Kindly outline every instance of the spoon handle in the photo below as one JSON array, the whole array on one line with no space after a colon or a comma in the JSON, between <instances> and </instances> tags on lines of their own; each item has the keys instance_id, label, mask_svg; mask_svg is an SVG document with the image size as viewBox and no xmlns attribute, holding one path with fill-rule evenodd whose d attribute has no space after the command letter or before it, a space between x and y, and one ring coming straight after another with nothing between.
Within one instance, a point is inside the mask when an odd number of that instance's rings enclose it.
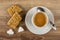
<instances>
[{"instance_id":1,"label":"spoon handle","mask_svg":"<svg viewBox=\"0 0 60 40\"><path fill-rule=\"evenodd\" d=\"M56 30L56 26L51 20L50 23L53 27L54 30Z\"/></svg>"}]
</instances>

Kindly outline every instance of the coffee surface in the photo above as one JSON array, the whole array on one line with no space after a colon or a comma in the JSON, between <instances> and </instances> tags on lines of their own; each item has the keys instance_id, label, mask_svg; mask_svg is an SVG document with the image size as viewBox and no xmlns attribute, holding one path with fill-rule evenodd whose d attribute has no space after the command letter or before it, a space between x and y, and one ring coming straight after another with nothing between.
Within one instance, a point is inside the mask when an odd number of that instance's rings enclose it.
<instances>
[{"instance_id":1,"label":"coffee surface","mask_svg":"<svg viewBox=\"0 0 60 40\"><path fill-rule=\"evenodd\" d=\"M34 17L34 19L33 20L35 25L39 27L43 27L41 26L45 25L46 21L46 15L44 13L40 12L38 12Z\"/></svg>"}]
</instances>

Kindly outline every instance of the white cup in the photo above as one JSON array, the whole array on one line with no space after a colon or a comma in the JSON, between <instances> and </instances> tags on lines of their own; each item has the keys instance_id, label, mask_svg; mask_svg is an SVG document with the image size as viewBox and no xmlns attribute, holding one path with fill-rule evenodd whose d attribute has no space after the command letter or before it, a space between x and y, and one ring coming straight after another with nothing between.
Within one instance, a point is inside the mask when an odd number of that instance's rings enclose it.
<instances>
[{"instance_id":1,"label":"white cup","mask_svg":"<svg viewBox=\"0 0 60 40\"><path fill-rule=\"evenodd\" d=\"M46 13L41 11L36 12L32 17L32 21L31 19L33 25L36 27L40 27L39 26L35 25L34 21L33 21L36 14L39 12L41 13L42 12L46 17L46 23L42 26L41 27L43 27L47 25L49 21L48 17Z\"/></svg>"}]
</instances>

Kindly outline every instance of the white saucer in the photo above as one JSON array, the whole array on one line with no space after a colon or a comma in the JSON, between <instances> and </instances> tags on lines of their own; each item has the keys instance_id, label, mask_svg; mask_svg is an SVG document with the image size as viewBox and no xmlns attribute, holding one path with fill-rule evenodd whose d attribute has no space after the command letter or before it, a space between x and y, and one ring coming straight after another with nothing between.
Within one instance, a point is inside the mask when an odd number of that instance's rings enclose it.
<instances>
[{"instance_id":1,"label":"white saucer","mask_svg":"<svg viewBox=\"0 0 60 40\"><path fill-rule=\"evenodd\" d=\"M34 26L31 21L32 17L34 14L35 13L37 12L37 8L38 7L42 7L45 11L48 16L49 20L53 22L54 24L54 19L53 15L51 11L45 7L41 6L38 6L36 7L34 7L28 11L25 19L25 23L29 31L35 34L39 34L40 35L48 33L52 28L52 25L48 22L49 23L45 26L40 28Z\"/></svg>"}]
</instances>

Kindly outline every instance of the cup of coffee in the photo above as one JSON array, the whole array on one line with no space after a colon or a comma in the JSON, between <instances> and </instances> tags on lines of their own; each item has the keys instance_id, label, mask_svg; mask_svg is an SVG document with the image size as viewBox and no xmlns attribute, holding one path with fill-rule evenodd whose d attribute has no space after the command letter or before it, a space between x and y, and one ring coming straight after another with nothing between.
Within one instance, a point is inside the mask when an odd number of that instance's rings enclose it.
<instances>
[{"instance_id":1,"label":"cup of coffee","mask_svg":"<svg viewBox=\"0 0 60 40\"><path fill-rule=\"evenodd\" d=\"M32 24L37 27L43 27L48 24L48 17L46 13L44 12L36 12L32 17Z\"/></svg>"}]
</instances>

